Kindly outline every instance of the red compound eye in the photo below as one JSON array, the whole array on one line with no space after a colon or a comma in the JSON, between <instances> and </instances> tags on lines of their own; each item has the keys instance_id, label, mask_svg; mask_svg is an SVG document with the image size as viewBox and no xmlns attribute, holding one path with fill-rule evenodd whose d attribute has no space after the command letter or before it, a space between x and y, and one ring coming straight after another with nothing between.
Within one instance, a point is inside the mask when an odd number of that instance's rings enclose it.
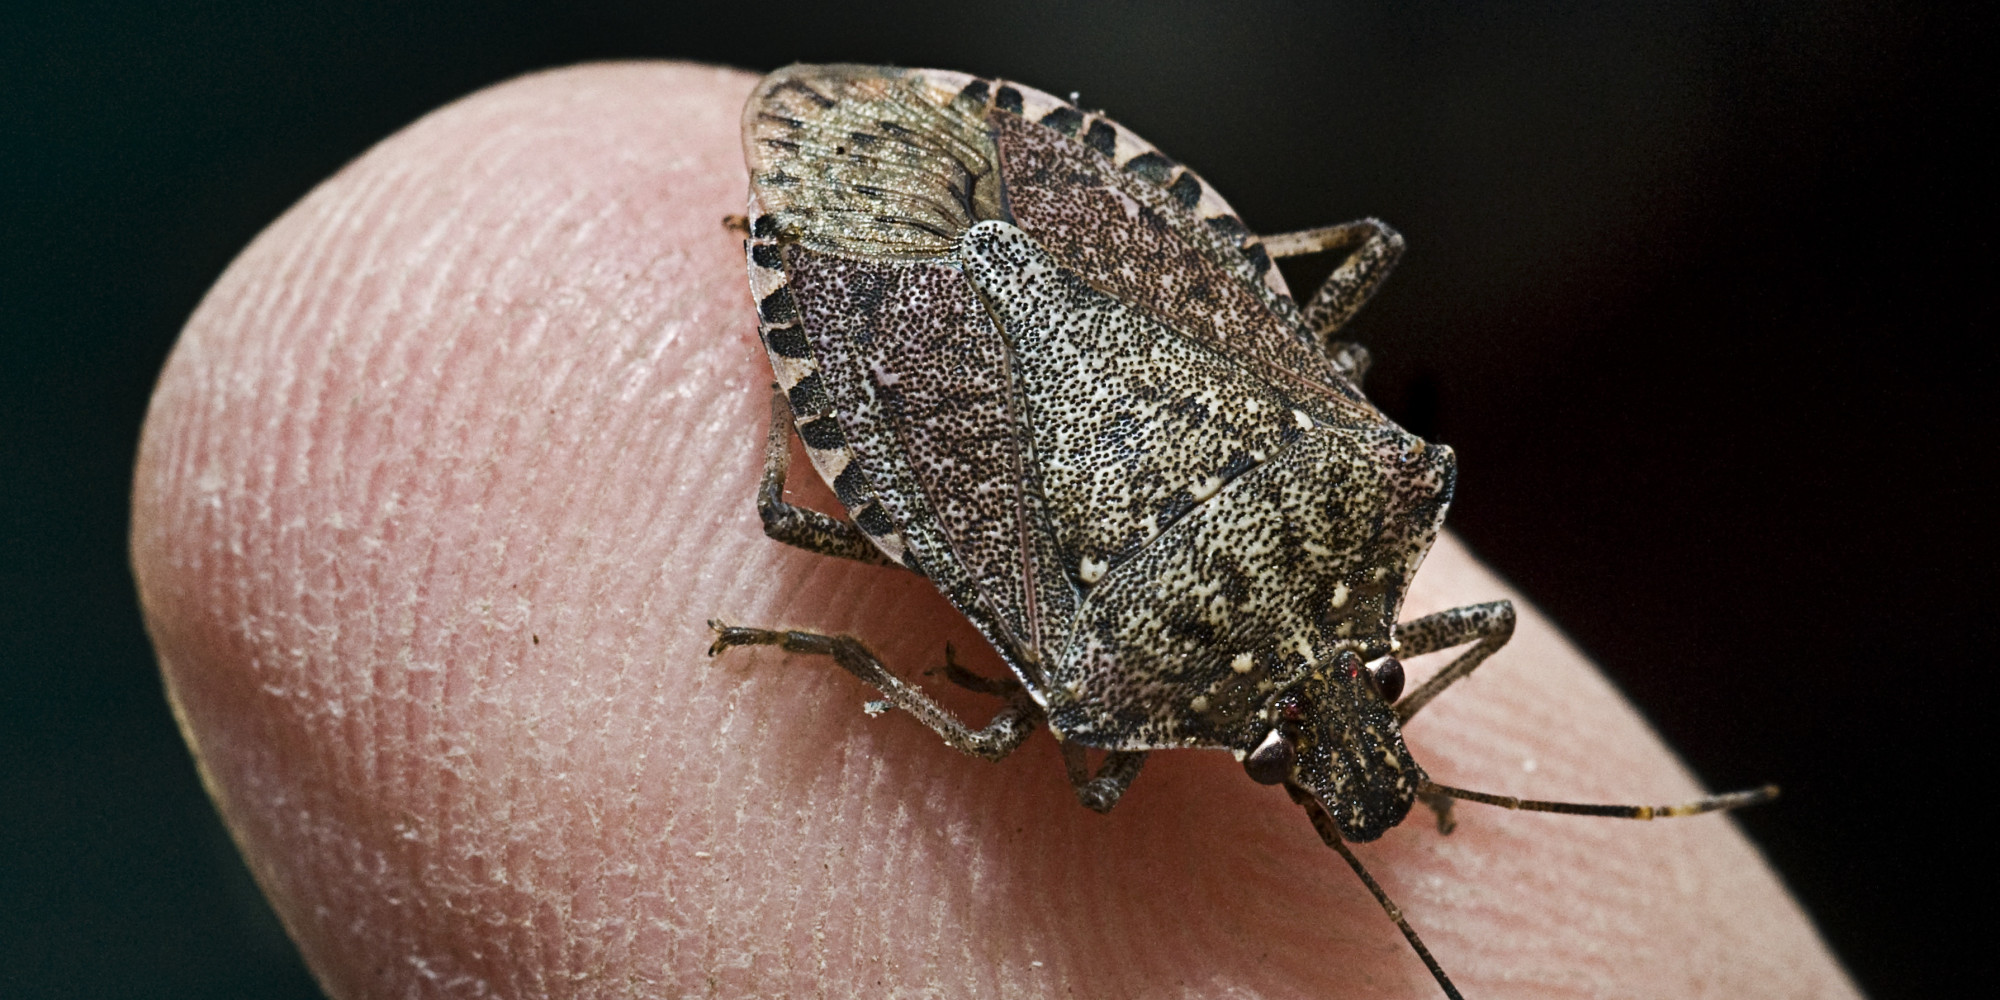
<instances>
[{"instance_id":1,"label":"red compound eye","mask_svg":"<svg viewBox=\"0 0 2000 1000\"><path fill-rule=\"evenodd\" d=\"M1306 714L1305 707L1302 699L1295 694L1287 694L1278 701L1276 707L1279 719L1285 722L1298 722L1303 720Z\"/></svg>"},{"instance_id":2,"label":"red compound eye","mask_svg":"<svg viewBox=\"0 0 2000 1000\"><path fill-rule=\"evenodd\" d=\"M1349 649L1339 654L1336 664L1336 669L1343 669L1348 680L1359 678L1363 669L1362 662L1357 654Z\"/></svg>"}]
</instances>

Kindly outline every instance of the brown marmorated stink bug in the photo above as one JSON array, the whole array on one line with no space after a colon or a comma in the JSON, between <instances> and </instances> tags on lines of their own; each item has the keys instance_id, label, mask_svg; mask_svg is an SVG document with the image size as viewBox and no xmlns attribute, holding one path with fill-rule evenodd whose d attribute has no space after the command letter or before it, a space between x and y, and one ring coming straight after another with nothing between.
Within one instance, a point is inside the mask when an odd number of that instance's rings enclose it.
<instances>
[{"instance_id":1,"label":"brown marmorated stink bug","mask_svg":"<svg viewBox=\"0 0 2000 1000\"><path fill-rule=\"evenodd\" d=\"M1028 86L943 71L838 65L786 67L762 80L744 112L744 143L751 177L749 275L777 384L757 506L770 537L823 554L905 567L929 577L995 647L1014 676L994 681L947 663L948 678L1006 702L985 728L972 728L892 673L853 637L720 625L712 651L752 644L829 657L964 752L998 760L1043 724L1057 735L1077 797L1092 810L1109 811L1154 749L1227 749L1257 782L1283 785L1392 918L1448 996L1458 991L1346 843L1376 840L1423 800L1447 830L1455 798L1520 809L1646 819L1738 807L1772 798L1773 787L1658 808L1526 801L1433 783L1407 751L1399 727L1508 641L1515 623L1503 600L1396 622L1407 584L1434 540L1454 489L1454 454L1399 429L1359 392L1368 354L1333 337L1382 282L1402 249L1401 237L1374 219L1259 239L1201 178L1110 120ZM782 498L793 426L851 521L791 505ZM1307 306L1296 305L1271 260L1318 251L1345 255ZM1406 697L1399 658L1471 643L1470 648ZM1084 748L1106 752L1093 775Z\"/></svg>"}]
</instances>

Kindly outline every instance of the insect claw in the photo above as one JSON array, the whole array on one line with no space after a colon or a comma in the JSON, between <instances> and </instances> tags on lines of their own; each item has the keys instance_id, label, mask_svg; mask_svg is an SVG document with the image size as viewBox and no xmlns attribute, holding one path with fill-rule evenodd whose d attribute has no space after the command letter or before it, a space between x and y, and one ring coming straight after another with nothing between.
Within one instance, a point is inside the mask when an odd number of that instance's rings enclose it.
<instances>
[{"instance_id":1,"label":"insect claw","mask_svg":"<svg viewBox=\"0 0 2000 1000\"><path fill-rule=\"evenodd\" d=\"M1457 824L1454 811L1454 800L1448 796L1427 792L1419 792L1418 799L1435 814L1438 831L1443 835L1448 835L1455 831Z\"/></svg>"},{"instance_id":2,"label":"insect claw","mask_svg":"<svg viewBox=\"0 0 2000 1000\"><path fill-rule=\"evenodd\" d=\"M795 633L780 633L752 627L734 626L717 619L708 621L709 627L716 632L716 637L709 648L709 655L714 656L731 647L750 645L780 645L790 650L789 638Z\"/></svg>"},{"instance_id":3,"label":"insect claw","mask_svg":"<svg viewBox=\"0 0 2000 1000\"><path fill-rule=\"evenodd\" d=\"M1105 814L1109 812L1116 800L1107 795L1109 789L1101 786L1107 783L1102 779L1097 779L1077 790L1077 796L1083 805L1100 814Z\"/></svg>"}]
</instances>

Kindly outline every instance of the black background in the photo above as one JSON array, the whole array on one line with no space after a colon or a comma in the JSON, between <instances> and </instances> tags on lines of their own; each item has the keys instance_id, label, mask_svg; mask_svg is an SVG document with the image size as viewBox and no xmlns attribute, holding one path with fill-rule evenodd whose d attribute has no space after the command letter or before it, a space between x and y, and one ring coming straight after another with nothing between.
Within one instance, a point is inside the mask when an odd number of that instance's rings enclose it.
<instances>
[{"instance_id":1,"label":"black background","mask_svg":"<svg viewBox=\"0 0 2000 1000\"><path fill-rule=\"evenodd\" d=\"M182 322L237 249L311 186L388 133L454 97L528 70L605 57L682 57L767 69L792 60L899 62L1005 75L1100 106L1206 176L1263 232L1378 214L1411 243L1399 274L1352 329L1377 357L1369 389L1396 417L1461 454L1456 530L1572 631L1714 788L1782 782L1787 798L1740 818L1875 997L1925 996L1962 984L1987 944L1961 908L1990 877L1967 810L1992 789L1977 682L1993 644L1992 214L1994 89L1973 63L1993 50L1990 23L1937 6L1868 2L1294 6L890 3L851 12L831 3L436 3L304 8L248 3L14 5L0 17L0 579L0 993L10 997L317 996L209 808L164 707L123 552L131 459L150 386Z\"/></svg>"}]
</instances>

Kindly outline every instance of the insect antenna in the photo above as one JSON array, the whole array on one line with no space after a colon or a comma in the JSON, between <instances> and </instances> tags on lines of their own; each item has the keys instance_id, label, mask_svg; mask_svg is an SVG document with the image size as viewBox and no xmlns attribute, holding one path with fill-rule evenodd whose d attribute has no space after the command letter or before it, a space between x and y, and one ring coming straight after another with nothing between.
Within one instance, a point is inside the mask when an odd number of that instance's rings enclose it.
<instances>
[{"instance_id":1,"label":"insect antenna","mask_svg":"<svg viewBox=\"0 0 2000 1000\"><path fill-rule=\"evenodd\" d=\"M1462 996L1399 909L1341 838L1335 821L1315 797L1287 785L1287 791L1298 804L1305 808L1315 829L1326 843L1337 852L1363 882L1385 913L1395 924L1431 973L1449 1000L1464 1000Z\"/></svg>"},{"instance_id":2,"label":"insect antenna","mask_svg":"<svg viewBox=\"0 0 2000 1000\"><path fill-rule=\"evenodd\" d=\"M1674 805L1656 806L1578 803L1525 799L1466 790L1426 780L1418 793L1422 796L1439 796L1491 805L1516 810L1647 820L1666 817L1685 816L1749 806L1773 800L1780 794L1777 785L1768 785L1755 789L1708 796Z\"/></svg>"}]
</instances>

